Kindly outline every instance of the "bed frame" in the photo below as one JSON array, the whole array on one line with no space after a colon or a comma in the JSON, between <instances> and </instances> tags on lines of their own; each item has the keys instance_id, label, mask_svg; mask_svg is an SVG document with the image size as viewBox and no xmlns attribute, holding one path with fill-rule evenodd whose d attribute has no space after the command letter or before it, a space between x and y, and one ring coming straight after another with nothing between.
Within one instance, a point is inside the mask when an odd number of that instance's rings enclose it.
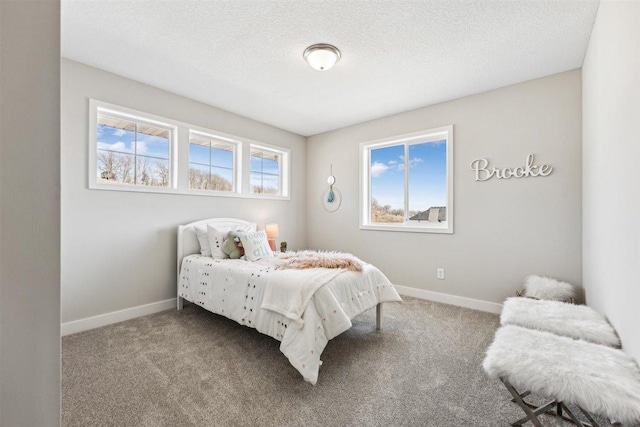
<instances>
[{"instance_id":1,"label":"bed frame","mask_svg":"<svg viewBox=\"0 0 640 427\"><path fill-rule=\"evenodd\" d=\"M177 311L183 308L185 299L180 296L178 291L180 280L180 272L183 258L189 255L200 253L200 245L196 233L196 227L210 225L220 227L220 228L244 227L252 225L253 223L243 220L232 218L214 218L194 222L184 225L178 226L177 247L177 273L176 277L177 305ZM376 304L376 330L381 330L382 310L382 303Z\"/></svg>"}]
</instances>

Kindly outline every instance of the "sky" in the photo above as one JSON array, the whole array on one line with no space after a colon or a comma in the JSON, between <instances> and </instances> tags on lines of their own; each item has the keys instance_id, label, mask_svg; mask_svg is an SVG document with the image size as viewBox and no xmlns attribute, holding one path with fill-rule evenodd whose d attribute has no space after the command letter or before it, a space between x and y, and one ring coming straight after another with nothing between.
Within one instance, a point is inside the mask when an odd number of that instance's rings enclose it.
<instances>
[{"instance_id":1,"label":"sky","mask_svg":"<svg viewBox=\"0 0 640 427\"><path fill-rule=\"evenodd\" d=\"M110 150L120 153L164 159L169 159L169 139L135 132L103 125L98 125L97 134L98 138L97 149L102 150ZM212 148L194 143L189 143L189 159L190 167L209 173L217 174L233 183L233 152L216 148ZM274 160L251 156L251 185L279 188L279 163Z\"/></svg>"},{"instance_id":2,"label":"sky","mask_svg":"<svg viewBox=\"0 0 640 427\"><path fill-rule=\"evenodd\" d=\"M446 206L446 140L409 145L409 211L424 211L433 206ZM404 145L371 149L371 196L379 201L380 205L389 205L393 208L404 208L404 176L405 170Z\"/></svg>"},{"instance_id":3,"label":"sky","mask_svg":"<svg viewBox=\"0 0 640 427\"><path fill-rule=\"evenodd\" d=\"M232 183L234 182L233 175L233 151L225 150L192 143L189 143L189 167L197 169L207 174L210 173L218 175Z\"/></svg>"},{"instance_id":4,"label":"sky","mask_svg":"<svg viewBox=\"0 0 640 427\"><path fill-rule=\"evenodd\" d=\"M257 186L267 188L279 189L279 162L268 158L263 158L256 156L251 156L250 165L251 170L250 177L250 183L251 187Z\"/></svg>"},{"instance_id":5,"label":"sky","mask_svg":"<svg viewBox=\"0 0 640 427\"><path fill-rule=\"evenodd\" d=\"M123 153L134 154L134 149L138 155L149 156L164 159L169 159L169 142L167 138L159 137L138 133L136 143L136 133L134 132L102 125L98 125L98 149L105 149Z\"/></svg>"}]
</instances>

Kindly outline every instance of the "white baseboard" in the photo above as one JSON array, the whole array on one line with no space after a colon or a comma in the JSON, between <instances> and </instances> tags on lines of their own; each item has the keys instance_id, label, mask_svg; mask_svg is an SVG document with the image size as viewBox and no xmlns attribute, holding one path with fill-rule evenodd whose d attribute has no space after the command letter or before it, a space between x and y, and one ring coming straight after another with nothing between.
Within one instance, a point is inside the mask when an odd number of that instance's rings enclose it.
<instances>
[{"instance_id":1,"label":"white baseboard","mask_svg":"<svg viewBox=\"0 0 640 427\"><path fill-rule=\"evenodd\" d=\"M438 302L472 309L499 314L502 310L502 304L490 302L453 295L403 286L394 285L397 291L402 295Z\"/></svg>"},{"instance_id":2,"label":"white baseboard","mask_svg":"<svg viewBox=\"0 0 640 427\"><path fill-rule=\"evenodd\" d=\"M64 336L104 326L163 311L176 308L176 298L166 300L117 311L61 324L61 335ZM463 307L494 313L500 313L502 309L502 304L495 303L458 296L420 289L396 285L394 285L398 292L403 295Z\"/></svg>"},{"instance_id":3,"label":"white baseboard","mask_svg":"<svg viewBox=\"0 0 640 427\"><path fill-rule=\"evenodd\" d=\"M91 317L68 322L61 324L61 335L63 336L104 326L147 315L167 310L176 308L176 298L166 300L157 302L121 310L96 316Z\"/></svg>"}]
</instances>

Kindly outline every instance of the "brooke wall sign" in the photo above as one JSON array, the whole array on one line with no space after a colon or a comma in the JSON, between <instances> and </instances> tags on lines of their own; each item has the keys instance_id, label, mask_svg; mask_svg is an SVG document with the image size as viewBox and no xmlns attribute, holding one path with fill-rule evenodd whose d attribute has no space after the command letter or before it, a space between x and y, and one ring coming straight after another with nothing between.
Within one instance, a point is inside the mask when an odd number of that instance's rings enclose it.
<instances>
[{"instance_id":1,"label":"brooke wall sign","mask_svg":"<svg viewBox=\"0 0 640 427\"><path fill-rule=\"evenodd\" d=\"M535 177L540 176L544 177L550 175L554 168L548 164L544 164L539 166L534 164L534 154L528 154L525 161L525 165L512 168L505 168L501 169L495 167L489 168L489 161L484 158L475 159L471 164L471 168L475 173L475 181L485 181L494 177L498 179L521 178Z\"/></svg>"}]
</instances>

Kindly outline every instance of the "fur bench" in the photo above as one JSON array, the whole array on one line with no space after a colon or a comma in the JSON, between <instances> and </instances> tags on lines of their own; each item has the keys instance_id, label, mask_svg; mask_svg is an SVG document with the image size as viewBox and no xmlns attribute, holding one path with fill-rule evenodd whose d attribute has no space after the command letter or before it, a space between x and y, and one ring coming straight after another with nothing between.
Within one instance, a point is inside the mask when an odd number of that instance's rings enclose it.
<instances>
[{"instance_id":1,"label":"fur bench","mask_svg":"<svg viewBox=\"0 0 640 427\"><path fill-rule=\"evenodd\" d=\"M500 320L502 325L514 325L553 333L559 335L614 347L620 347L620 341L613 328L603 316L588 306L571 304L558 301L552 301L513 297L506 300L504 304Z\"/></svg>"},{"instance_id":2,"label":"fur bench","mask_svg":"<svg viewBox=\"0 0 640 427\"><path fill-rule=\"evenodd\" d=\"M555 408L555 415L559 420L564 414L578 426L599 426L588 413L593 413L623 422L629 426L636 426L640 421L640 370L633 359L621 350L553 334L512 325L507 325L500 328L487 352L483 367L490 377L502 380L516 402L527 415L511 425L518 426L530 420L536 427L543 427L538 416ZM524 394L519 394L516 389L525 390L554 400L534 410L523 398ZM582 422L565 404L578 406L590 423Z\"/></svg>"}]
</instances>

